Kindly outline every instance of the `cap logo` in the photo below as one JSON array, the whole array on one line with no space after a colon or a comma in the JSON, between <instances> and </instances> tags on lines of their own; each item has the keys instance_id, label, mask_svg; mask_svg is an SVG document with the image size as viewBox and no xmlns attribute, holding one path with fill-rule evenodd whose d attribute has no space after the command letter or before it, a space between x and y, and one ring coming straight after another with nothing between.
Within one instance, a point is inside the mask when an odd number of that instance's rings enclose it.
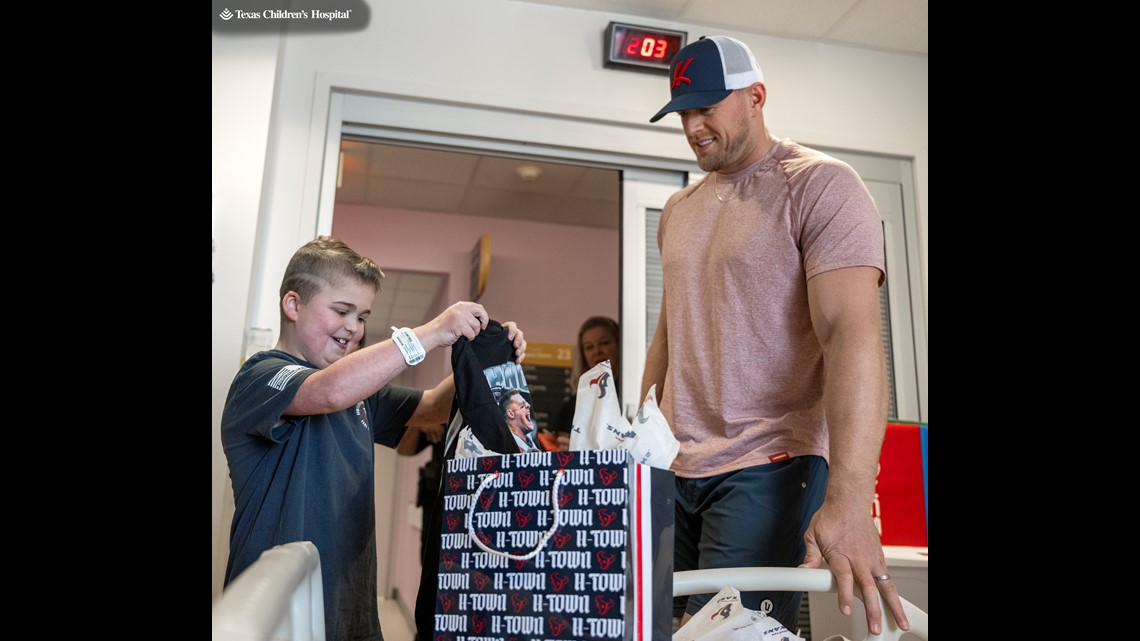
<instances>
[{"instance_id":1,"label":"cap logo","mask_svg":"<svg viewBox=\"0 0 1140 641\"><path fill-rule=\"evenodd\" d=\"M682 63L679 63L674 69L673 79L670 86L670 90L674 89L680 85L683 82L691 85L693 81L684 75L684 74L694 58L690 57Z\"/></svg>"}]
</instances>

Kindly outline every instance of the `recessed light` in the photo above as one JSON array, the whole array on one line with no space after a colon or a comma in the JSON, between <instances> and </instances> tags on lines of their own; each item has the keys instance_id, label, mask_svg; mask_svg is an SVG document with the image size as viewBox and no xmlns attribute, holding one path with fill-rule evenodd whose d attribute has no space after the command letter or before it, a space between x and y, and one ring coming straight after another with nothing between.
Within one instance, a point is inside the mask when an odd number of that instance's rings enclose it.
<instances>
[{"instance_id":1,"label":"recessed light","mask_svg":"<svg viewBox=\"0 0 1140 641\"><path fill-rule=\"evenodd\" d=\"M530 182L535 181L542 172L541 168L533 165L525 164L517 167L516 172L523 181Z\"/></svg>"}]
</instances>

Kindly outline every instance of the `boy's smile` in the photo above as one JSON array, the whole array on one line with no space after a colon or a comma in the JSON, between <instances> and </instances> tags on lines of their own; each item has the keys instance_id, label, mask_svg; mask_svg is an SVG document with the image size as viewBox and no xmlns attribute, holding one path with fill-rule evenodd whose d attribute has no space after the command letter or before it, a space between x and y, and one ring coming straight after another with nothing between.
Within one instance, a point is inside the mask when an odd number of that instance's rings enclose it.
<instances>
[{"instance_id":1,"label":"boy's smile","mask_svg":"<svg viewBox=\"0 0 1140 641\"><path fill-rule=\"evenodd\" d=\"M365 321L371 312L370 307L376 293L372 286L352 281L325 287L307 303L300 302L299 296L286 301L286 305L295 305L296 317L292 344L285 346L285 350L301 357L320 368L326 367L347 354L358 345L364 333Z\"/></svg>"}]
</instances>

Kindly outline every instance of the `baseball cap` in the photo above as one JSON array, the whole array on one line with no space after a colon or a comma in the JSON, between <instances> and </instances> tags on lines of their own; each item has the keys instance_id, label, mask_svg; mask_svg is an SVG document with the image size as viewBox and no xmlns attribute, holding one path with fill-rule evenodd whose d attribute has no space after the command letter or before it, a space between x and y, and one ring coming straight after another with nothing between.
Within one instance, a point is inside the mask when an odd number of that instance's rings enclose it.
<instances>
[{"instance_id":1,"label":"baseball cap","mask_svg":"<svg viewBox=\"0 0 1140 641\"><path fill-rule=\"evenodd\" d=\"M723 100L733 91L763 81L762 72L751 51L743 42L727 36L703 37L681 49L674 57L670 65L670 86L672 98L649 122L656 122L666 114L682 110L707 107Z\"/></svg>"}]
</instances>

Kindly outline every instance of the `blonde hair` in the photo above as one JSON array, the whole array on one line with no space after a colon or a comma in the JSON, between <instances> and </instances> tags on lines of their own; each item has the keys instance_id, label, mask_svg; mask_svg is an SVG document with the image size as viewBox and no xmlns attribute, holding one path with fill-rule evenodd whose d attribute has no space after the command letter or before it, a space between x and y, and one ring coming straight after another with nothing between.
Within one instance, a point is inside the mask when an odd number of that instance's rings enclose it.
<instances>
[{"instance_id":1,"label":"blonde hair","mask_svg":"<svg viewBox=\"0 0 1140 641\"><path fill-rule=\"evenodd\" d=\"M586 358L582 346L583 337L586 332L597 327L603 328L611 334L618 347L618 353L620 359L620 330L617 321L608 317L599 315L587 318L580 327L577 338L576 348L574 354L574 361L571 372L571 388L576 389L578 380L587 369L586 364ZM621 363L610 363L615 369L615 376L617 378Z\"/></svg>"}]
</instances>

